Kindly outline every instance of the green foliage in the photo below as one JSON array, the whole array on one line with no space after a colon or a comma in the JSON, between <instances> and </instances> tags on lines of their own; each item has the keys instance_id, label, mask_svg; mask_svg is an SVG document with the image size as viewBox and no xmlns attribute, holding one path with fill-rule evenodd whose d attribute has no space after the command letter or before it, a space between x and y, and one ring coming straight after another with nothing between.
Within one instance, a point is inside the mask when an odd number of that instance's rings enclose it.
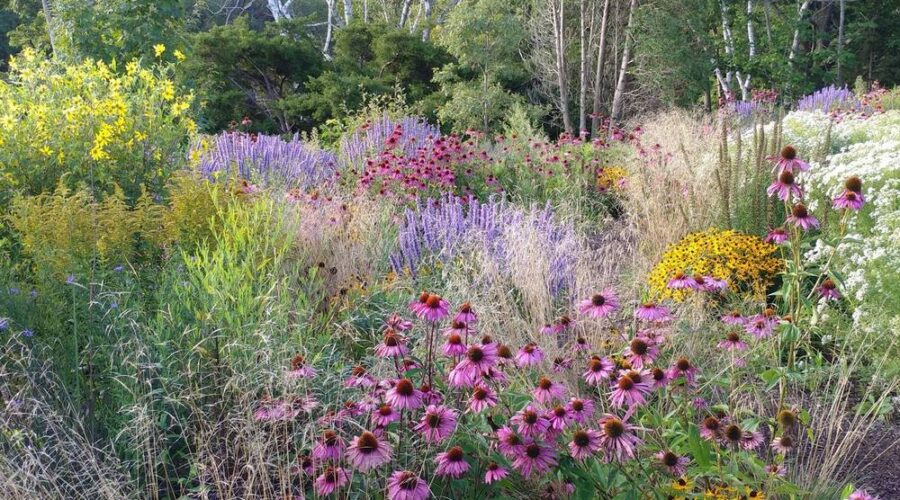
<instances>
[{"instance_id":1,"label":"green foliage","mask_svg":"<svg viewBox=\"0 0 900 500\"><path fill-rule=\"evenodd\" d=\"M222 130L246 117L253 121L252 130L268 132L288 132L312 126L310 117L304 113L308 79L320 74L323 62L321 55L299 23L267 23L262 31L252 30L245 16L228 25L214 27L210 31L194 35L193 49L184 67L184 78L196 87L204 109L203 128L213 131Z\"/></svg>"},{"instance_id":2,"label":"green foliage","mask_svg":"<svg viewBox=\"0 0 900 500\"><path fill-rule=\"evenodd\" d=\"M171 78L171 66L157 66L152 69L143 68L138 62L129 63L122 72L117 66L88 60L80 64L67 66L43 59L33 51L27 50L12 61L9 80L0 82L0 198L8 199L14 191L32 195L52 190L61 182L71 189L85 182L95 193L112 192L115 186L121 186L128 201L136 200L145 185L151 193L160 193L170 173L183 164L186 145L196 126L187 113L192 101L191 93L179 95Z\"/></svg>"}]
</instances>

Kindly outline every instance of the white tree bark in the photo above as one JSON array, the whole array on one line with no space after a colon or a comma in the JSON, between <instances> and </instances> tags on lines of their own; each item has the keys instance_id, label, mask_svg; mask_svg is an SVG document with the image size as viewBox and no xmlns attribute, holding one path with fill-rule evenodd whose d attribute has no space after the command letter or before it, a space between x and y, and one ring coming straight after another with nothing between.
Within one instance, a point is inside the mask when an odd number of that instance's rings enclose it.
<instances>
[{"instance_id":1,"label":"white tree bark","mask_svg":"<svg viewBox=\"0 0 900 500\"><path fill-rule=\"evenodd\" d=\"M598 133L600 117L599 118L600 104L601 84L605 59L608 18L610 0L605 0L602 12L599 39L593 84L592 109L592 133L595 138Z\"/></svg>"},{"instance_id":2,"label":"white tree bark","mask_svg":"<svg viewBox=\"0 0 900 500\"><path fill-rule=\"evenodd\" d=\"M267 6L275 21L277 22L285 19L292 20L292 13L290 8L294 0L267 0Z\"/></svg>"},{"instance_id":3,"label":"white tree bark","mask_svg":"<svg viewBox=\"0 0 900 500\"><path fill-rule=\"evenodd\" d=\"M325 39L322 50L323 56L326 60L331 60L331 52L333 41L334 22L336 11L336 0L325 0L327 10L326 31Z\"/></svg>"},{"instance_id":4,"label":"white tree bark","mask_svg":"<svg viewBox=\"0 0 900 500\"><path fill-rule=\"evenodd\" d=\"M568 90L568 80L566 58L565 7L565 0L551 0L550 4L552 10L552 14L551 18L554 37L554 52L557 78L557 82L559 93L558 97L559 101L558 106L562 116L564 128L567 133L572 134L573 129L568 104L569 97Z\"/></svg>"},{"instance_id":5,"label":"white tree bark","mask_svg":"<svg viewBox=\"0 0 900 500\"><path fill-rule=\"evenodd\" d=\"M587 29L586 22L587 9L586 0L579 0L580 27L579 40L580 44L579 65L579 91L578 100L579 126L578 130L579 134L583 134L586 130L586 124L587 114L586 109L587 87L588 79L587 75L588 71L588 63L589 45L590 41Z\"/></svg>"},{"instance_id":6,"label":"white tree bark","mask_svg":"<svg viewBox=\"0 0 900 500\"><path fill-rule=\"evenodd\" d=\"M637 0L631 0L629 6L628 20L625 27L625 33L623 43L623 48L622 57L611 109L610 124L610 133L614 122L620 121L622 116L627 75L627 71L630 59L631 41L631 31L633 24L633 18L637 5Z\"/></svg>"},{"instance_id":7,"label":"white tree bark","mask_svg":"<svg viewBox=\"0 0 900 500\"><path fill-rule=\"evenodd\" d=\"M58 58L54 27L55 23L55 19L52 11L52 7L49 0L42 0L42 9L44 14L47 27L48 36L52 53L54 58Z\"/></svg>"},{"instance_id":8,"label":"white tree bark","mask_svg":"<svg viewBox=\"0 0 900 500\"><path fill-rule=\"evenodd\" d=\"M837 65L836 63L837 80L839 84L843 83L842 72L842 66L841 62L844 42L845 7L845 0L839 0L839 20L837 46Z\"/></svg>"},{"instance_id":9,"label":"white tree bark","mask_svg":"<svg viewBox=\"0 0 900 500\"><path fill-rule=\"evenodd\" d=\"M398 25L400 29L404 28L408 20L410 12L412 0L403 0L403 2L399 20Z\"/></svg>"},{"instance_id":10,"label":"white tree bark","mask_svg":"<svg viewBox=\"0 0 900 500\"><path fill-rule=\"evenodd\" d=\"M353 16L353 5L352 0L343 0L343 5L344 25L348 25L352 22Z\"/></svg>"},{"instance_id":11,"label":"white tree bark","mask_svg":"<svg viewBox=\"0 0 900 500\"><path fill-rule=\"evenodd\" d=\"M424 23L422 33L422 40L425 41L429 40L430 36L431 29L433 12L434 0L421 0L424 7Z\"/></svg>"},{"instance_id":12,"label":"white tree bark","mask_svg":"<svg viewBox=\"0 0 900 500\"><path fill-rule=\"evenodd\" d=\"M747 0L747 30L749 49L749 54L750 60L756 56L756 44L754 30L754 26L752 20L753 8L753 4L752 0Z\"/></svg>"},{"instance_id":13,"label":"white tree bark","mask_svg":"<svg viewBox=\"0 0 900 500\"><path fill-rule=\"evenodd\" d=\"M798 10L797 25L794 32L793 39L788 59L792 64L796 57L800 44L800 24L806 11L809 7L811 0L804 0Z\"/></svg>"}]
</instances>

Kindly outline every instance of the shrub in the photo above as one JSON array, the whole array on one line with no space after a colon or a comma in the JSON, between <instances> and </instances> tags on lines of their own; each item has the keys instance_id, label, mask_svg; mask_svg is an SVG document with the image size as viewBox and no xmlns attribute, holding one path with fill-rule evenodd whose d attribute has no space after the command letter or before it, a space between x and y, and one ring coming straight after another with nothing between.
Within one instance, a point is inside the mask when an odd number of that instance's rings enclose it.
<instances>
[{"instance_id":1,"label":"shrub","mask_svg":"<svg viewBox=\"0 0 900 500\"><path fill-rule=\"evenodd\" d=\"M781 261L774 256L777 247L764 241L758 237L731 230L720 230L712 228L702 232L690 233L677 243L668 247L661 261L649 274L648 281L652 293L658 297L685 300L686 291L667 288L668 281L677 274L709 276L726 281L731 289L745 292L755 298L763 299L767 288L781 269Z\"/></svg>"},{"instance_id":2,"label":"shrub","mask_svg":"<svg viewBox=\"0 0 900 500\"><path fill-rule=\"evenodd\" d=\"M53 190L61 180L70 189L86 182L94 191L113 192L115 186L121 187L127 200L137 199L145 185L151 193L159 193L172 172L184 162L184 148L196 125L187 113L192 101L192 94L179 94L172 80L170 66L142 67L138 61L129 62L122 72L116 65L90 60L74 65L64 66L59 62L44 60L33 51L27 50L11 60L8 81L0 81L0 165L1 172L0 185L8 198L12 189L31 195Z\"/></svg>"}]
</instances>

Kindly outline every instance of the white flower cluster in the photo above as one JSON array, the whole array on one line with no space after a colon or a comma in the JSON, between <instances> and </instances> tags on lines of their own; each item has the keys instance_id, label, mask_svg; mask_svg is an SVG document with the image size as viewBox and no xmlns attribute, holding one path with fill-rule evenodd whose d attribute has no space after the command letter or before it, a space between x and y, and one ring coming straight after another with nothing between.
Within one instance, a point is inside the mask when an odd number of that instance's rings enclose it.
<instances>
[{"instance_id":1,"label":"white flower cluster","mask_svg":"<svg viewBox=\"0 0 900 500\"><path fill-rule=\"evenodd\" d=\"M900 313L900 311L884 311L883 306L893 301L896 305L896 294L900 287L900 111L889 112L862 119L847 117L832 125L830 146L824 162L812 164L811 171L805 175L806 187L812 200L833 198L841 193L846 179L854 175L862 179L867 204L858 216L851 219L848 238L838 249L837 269L844 277L844 293L860 305L853 318L858 321L869 315L864 311L880 311L889 315ZM794 144L802 156L814 151L823 151L830 118L819 112L793 112L784 118L784 144ZM821 239L807 252L807 257L822 264L833 249ZM820 204L814 201L809 206L815 211L821 212Z\"/></svg>"}]
</instances>

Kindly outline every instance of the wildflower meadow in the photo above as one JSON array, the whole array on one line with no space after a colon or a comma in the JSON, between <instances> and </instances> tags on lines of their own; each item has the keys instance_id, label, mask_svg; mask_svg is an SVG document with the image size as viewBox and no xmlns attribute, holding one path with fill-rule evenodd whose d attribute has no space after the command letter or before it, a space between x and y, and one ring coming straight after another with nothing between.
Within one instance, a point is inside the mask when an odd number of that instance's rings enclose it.
<instances>
[{"instance_id":1,"label":"wildflower meadow","mask_svg":"<svg viewBox=\"0 0 900 500\"><path fill-rule=\"evenodd\" d=\"M0 498L7 499L750 499L900 500L900 91L895 62L900 13L879 2L532 1L392 2L160 2L100 0L87 6L48 1L0 6L0 273Z\"/></svg>"}]
</instances>

